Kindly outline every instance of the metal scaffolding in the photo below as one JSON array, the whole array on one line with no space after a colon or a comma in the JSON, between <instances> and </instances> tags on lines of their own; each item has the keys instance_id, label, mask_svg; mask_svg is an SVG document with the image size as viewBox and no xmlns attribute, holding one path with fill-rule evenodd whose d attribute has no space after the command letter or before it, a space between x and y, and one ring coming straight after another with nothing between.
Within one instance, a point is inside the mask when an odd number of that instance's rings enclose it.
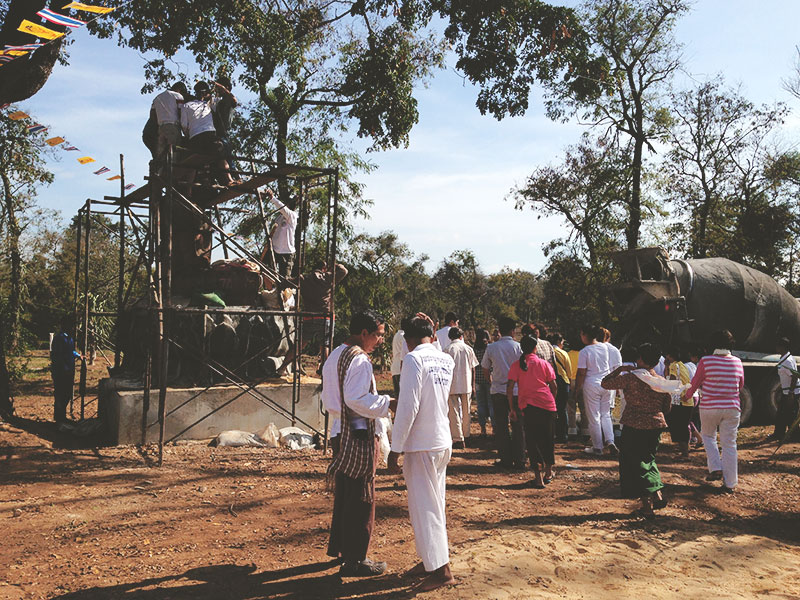
<instances>
[{"instance_id":1,"label":"metal scaffolding","mask_svg":"<svg viewBox=\"0 0 800 600\"><path fill-rule=\"evenodd\" d=\"M78 212L74 296L76 323L80 324L79 345L83 355L87 355L97 319L111 319L114 323L112 339L96 339L114 350L114 374L119 373L123 360L121 321L126 312L142 307L142 298L133 293L137 280L145 279L145 304L148 327L142 378L142 445L150 427L158 425L158 463L163 462L163 446L237 399L246 395L256 399L288 419L320 434L327 445L327 413L323 431L318 431L296 415L296 406L300 399L300 361L303 318L310 317L333 319L333 307L326 313L304 311L298 283L305 266L308 224L313 201L324 202L325 262L332 273L336 263L338 228L339 170L235 157L239 164L248 164L250 169L234 171L243 181L226 189L209 183L211 157L196 155L175 162L171 149L163 165L152 160L147 184L125 195L124 158L120 156L121 177L119 197L107 196L102 200L88 199ZM281 289L294 289L295 305L292 311L270 310L259 306L247 307L203 308L173 305L173 217L176 209L192 216L211 232L211 251L221 248L224 258L245 259L255 265ZM234 369L224 365L173 335L173 323L181 314L202 314L220 318L225 315L258 315L264 317L281 317L287 326L283 335L294 347L291 407L286 407L268 396L259 386L271 378L264 377L254 381L242 376L242 369L259 355L251 356ZM177 410L220 382L216 380L167 413L167 395L171 354L186 356L203 365L214 377L240 390L235 396L169 439L165 439L165 420ZM260 189L273 182L285 187L292 184L297 191L296 277L285 278L277 271L270 244L269 221L272 214L264 204ZM92 303L93 282L90 273L90 253L93 230L103 228L118 240L119 251L115 310L98 310ZM243 214L257 220L265 232L267 247L259 257L224 229L222 213ZM86 363L84 359L80 375L80 416L84 419L86 408ZM148 422L152 389L158 388L158 419L154 422ZM227 202L244 195L253 201L243 209L221 206ZM329 352L333 341L332 326L324 344ZM196 174L206 174L205 183L195 183ZM312 200L313 191L320 200ZM116 226L109 227L109 218Z\"/></svg>"}]
</instances>

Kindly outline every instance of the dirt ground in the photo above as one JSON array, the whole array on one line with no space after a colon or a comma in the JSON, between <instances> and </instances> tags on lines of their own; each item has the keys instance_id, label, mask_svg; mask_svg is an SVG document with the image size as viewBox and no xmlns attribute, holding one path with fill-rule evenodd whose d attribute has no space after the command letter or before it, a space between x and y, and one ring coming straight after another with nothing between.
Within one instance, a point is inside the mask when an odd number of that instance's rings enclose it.
<instances>
[{"instance_id":1,"label":"dirt ground","mask_svg":"<svg viewBox=\"0 0 800 600\"><path fill-rule=\"evenodd\" d=\"M405 598L414 596L399 574L417 562L402 477L379 474L377 519L370 555L389 564L389 574L370 580L338 579L336 566L324 555L333 496L324 489L326 458L319 452L245 448L215 448L200 444L167 446L163 467L154 466L155 447L99 447L57 432L52 423L52 390L43 355L33 360L34 374L19 388L16 400L17 419L0 427L0 599L155 600L289 598ZM494 473L489 440L477 439L467 451L456 451L448 471L448 528L456 586L421 596L435 599L620 598L800 598L800 444L786 445L772 461L773 445L759 445L768 428L756 426L740 431L740 484L734 496L723 495L706 482L703 450L693 452L690 463L675 461L675 446L665 442L660 452L660 464L671 504L652 522L631 515L638 503L619 499L615 464L611 459L584 457L580 444L557 447L557 475L545 491L528 487L529 474ZM92 381L103 374L104 364L92 367Z\"/></svg>"}]
</instances>

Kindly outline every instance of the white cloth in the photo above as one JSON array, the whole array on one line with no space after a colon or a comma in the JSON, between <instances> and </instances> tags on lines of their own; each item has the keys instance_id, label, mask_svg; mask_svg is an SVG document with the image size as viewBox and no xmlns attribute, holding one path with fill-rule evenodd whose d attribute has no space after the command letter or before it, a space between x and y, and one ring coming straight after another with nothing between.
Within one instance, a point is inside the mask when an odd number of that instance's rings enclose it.
<instances>
[{"instance_id":1,"label":"white cloth","mask_svg":"<svg viewBox=\"0 0 800 600\"><path fill-rule=\"evenodd\" d=\"M664 376L665 372L665 360L664 356L660 356L659 362L653 369L656 374L662 377Z\"/></svg>"},{"instance_id":2,"label":"white cloth","mask_svg":"<svg viewBox=\"0 0 800 600\"><path fill-rule=\"evenodd\" d=\"M618 348L609 342L604 342L608 349L609 355L609 367L610 371L613 370L622 364L622 359L621 354Z\"/></svg>"},{"instance_id":3,"label":"white cloth","mask_svg":"<svg viewBox=\"0 0 800 600\"><path fill-rule=\"evenodd\" d=\"M373 394L369 391L376 388L371 360L366 354L359 354L352 361L345 375L343 390L346 404L357 416L351 418L351 426L356 429L367 429L367 419L375 419L388 416L390 396ZM322 370L323 386L321 397L323 406L333 418L330 434L333 438L341 432L341 422L342 401L339 389L338 366L339 359L348 345L342 344L333 350L325 362Z\"/></svg>"},{"instance_id":4,"label":"white cloth","mask_svg":"<svg viewBox=\"0 0 800 600\"><path fill-rule=\"evenodd\" d=\"M451 394L449 397L449 417L451 437L454 442L459 442L463 441L470 436L470 395L465 393Z\"/></svg>"},{"instance_id":5,"label":"white cloth","mask_svg":"<svg viewBox=\"0 0 800 600\"><path fill-rule=\"evenodd\" d=\"M452 446L448 416L449 408L448 398L453 369L453 359L427 343L419 345L404 357L400 379L400 390L392 434L392 449L395 453L441 450Z\"/></svg>"},{"instance_id":6,"label":"white cloth","mask_svg":"<svg viewBox=\"0 0 800 600\"><path fill-rule=\"evenodd\" d=\"M594 343L586 345L579 353L578 364L578 369L586 369L585 382L599 384L602 379L610 372L610 353L608 347L605 343Z\"/></svg>"},{"instance_id":7,"label":"white cloth","mask_svg":"<svg viewBox=\"0 0 800 600\"><path fill-rule=\"evenodd\" d=\"M687 389L691 386L688 384L683 384L677 380L668 380L661 377L651 376L647 369L636 369L630 372L656 392L669 394L672 396L679 396L682 391Z\"/></svg>"},{"instance_id":8,"label":"white cloth","mask_svg":"<svg viewBox=\"0 0 800 600\"><path fill-rule=\"evenodd\" d=\"M472 390L473 374L473 369L480 364L475 355L473 348L465 343L462 338L452 341L445 351L448 354L453 358L454 362L453 376L450 391L450 395L457 394L471 394Z\"/></svg>"},{"instance_id":9,"label":"white cloth","mask_svg":"<svg viewBox=\"0 0 800 600\"><path fill-rule=\"evenodd\" d=\"M427 572L433 571L449 563L449 554L446 524L446 468L451 456L451 448L445 448L441 450L408 452L404 455L403 472L407 490L410 521L414 532L416 550Z\"/></svg>"},{"instance_id":10,"label":"white cloth","mask_svg":"<svg viewBox=\"0 0 800 600\"><path fill-rule=\"evenodd\" d=\"M398 330L393 337L392 342L392 352L391 375L395 376L400 374L402 361L407 351L407 347L404 343L404 330Z\"/></svg>"},{"instance_id":11,"label":"white cloth","mask_svg":"<svg viewBox=\"0 0 800 600\"><path fill-rule=\"evenodd\" d=\"M451 326L447 325L436 331L436 337L440 345L443 352L446 352L451 342L449 338L449 333Z\"/></svg>"},{"instance_id":12,"label":"white cloth","mask_svg":"<svg viewBox=\"0 0 800 600\"><path fill-rule=\"evenodd\" d=\"M587 381L582 388L584 404L590 437L594 448L602 450L605 445L614 442L613 425L611 418L611 395L609 390L603 389L599 383L592 381Z\"/></svg>"},{"instance_id":13,"label":"white cloth","mask_svg":"<svg viewBox=\"0 0 800 600\"><path fill-rule=\"evenodd\" d=\"M152 102L152 109L155 110L158 124L161 125L168 123L177 124L181 122L180 115L179 104L183 103L184 99L180 93L171 90L167 90L157 95Z\"/></svg>"},{"instance_id":14,"label":"white cloth","mask_svg":"<svg viewBox=\"0 0 800 600\"><path fill-rule=\"evenodd\" d=\"M503 336L499 340L488 345L480 366L491 371L491 379L490 394L506 394L507 378L510 367L512 363L519 359L521 353L521 349L519 343L509 336ZM513 394L518 395L518 387L516 384Z\"/></svg>"},{"instance_id":15,"label":"white cloth","mask_svg":"<svg viewBox=\"0 0 800 600\"><path fill-rule=\"evenodd\" d=\"M786 394L790 393L791 380L794 375L790 370L797 371L797 365L794 356L792 356L791 352L788 352L782 356L779 362L778 373L782 389L782 393ZM800 378L795 386L794 391L795 394L800 393Z\"/></svg>"},{"instance_id":16,"label":"white cloth","mask_svg":"<svg viewBox=\"0 0 800 600\"><path fill-rule=\"evenodd\" d=\"M210 107L207 102L199 100L191 100L183 104L180 110L180 120L181 126L184 132L190 139L198 135L209 131L216 132L213 120L213 115Z\"/></svg>"},{"instance_id":17,"label":"white cloth","mask_svg":"<svg viewBox=\"0 0 800 600\"><path fill-rule=\"evenodd\" d=\"M706 454L709 473L722 470L723 474L724 485L729 488L734 488L738 483L737 435L740 418L740 410L733 408L725 409L700 409L701 433ZM717 431L719 431L719 437L722 448L721 457L717 444Z\"/></svg>"},{"instance_id":18,"label":"white cloth","mask_svg":"<svg viewBox=\"0 0 800 600\"><path fill-rule=\"evenodd\" d=\"M298 220L298 215L296 211L290 209L274 196L269 199L279 212L276 223L276 227L271 239L274 252L280 254L291 254L295 253L295 232Z\"/></svg>"}]
</instances>

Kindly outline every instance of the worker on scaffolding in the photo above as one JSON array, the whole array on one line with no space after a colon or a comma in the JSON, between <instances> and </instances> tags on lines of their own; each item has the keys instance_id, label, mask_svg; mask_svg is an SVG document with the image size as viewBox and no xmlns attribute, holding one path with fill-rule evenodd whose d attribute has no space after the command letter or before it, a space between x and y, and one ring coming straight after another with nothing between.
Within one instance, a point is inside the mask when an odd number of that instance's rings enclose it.
<instances>
[{"instance_id":1,"label":"worker on scaffolding","mask_svg":"<svg viewBox=\"0 0 800 600\"><path fill-rule=\"evenodd\" d=\"M181 139L180 114L180 107L189 97L185 84L181 82L177 82L168 89L162 92L155 97L151 105L150 118L143 131L143 140L145 144L151 151L153 158L161 162L165 159L168 147L177 145Z\"/></svg>"},{"instance_id":2,"label":"worker on scaffolding","mask_svg":"<svg viewBox=\"0 0 800 600\"><path fill-rule=\"evenodd\" d=\"M195 99L184 102L180 112L180 121L184 134L189 138L188 147L193 152L211 157L216 170L219 183L230 187L240 182L233 180L228 162L225 158L225 153L223 145L217 133L210 102L211 98L211 90L207 82L201 81L194 85Z\"/></svg>"},{"instance_id":3,"label":"worker on scaffolding","mask_svg":"<svg viewBox=\"0 0 800 600\"><path fill-rule=\"evenodd\" d=\"M232 122L233 109L238 106L238 101L232 92L232 85L230 79L226 76L220 74L213 83L214 89L214 97L211 102L211 106L215 125L218 136L223 145L225 156L232 170L236 170L230 140L229 134Z\"/></svg>"},{"instance_id":4,"label":"worker on scaffolding","mask_svg":"<svg viewBox=\"0 0 800 600\"><path fill-rule=\"evenodd\" d=\"M276 269L281 276L288 279L291 275L294 264L295 252L295 238L298 219L298 214L296 210L276 198L272 190L267 189L267 194L271 203L277 208L277 216L270 237L270 243L274 254Z\"/></svg>"}]
</instances>

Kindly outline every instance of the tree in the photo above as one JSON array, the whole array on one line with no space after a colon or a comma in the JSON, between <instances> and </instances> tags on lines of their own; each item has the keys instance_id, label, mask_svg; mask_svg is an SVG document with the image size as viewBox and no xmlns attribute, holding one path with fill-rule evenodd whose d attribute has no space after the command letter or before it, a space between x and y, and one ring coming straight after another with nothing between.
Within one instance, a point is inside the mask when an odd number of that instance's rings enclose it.
<instances>
[{"instance_id":1,"label":"tree","mask_svg":"<svg viewBox=\"0 0 800 600\"><path fill-rule=\"evenodd\" d=\"M43 86L49 77L56 62L60 58L64 59L61 53L67 39L63 36L24 56L20 57L0 67L0 104L22 101L36 94ZM48 5L56 10L64 6L63 2L39 0L5 0L0 3L0 19L3 23L0 29L0 47L22 45L36 40L28 34L17 30L23 19L39 22L36 12ZM48 23L48 28L61 32L65 31L66 27Z\"/></svg>"},{"instance_id":2,"label":"tree","mask_svg":"<svg viewBox=\"0 0 800 600\"><path fill-rule=\"evenodd\" d=\"M546 111L551 118L565 118L576 114L593 126L605 128L613 137L622 136L630 140L631 163L630 193L627 197L626 243L630 250L638 246L643 215L642 183L645 146L653 150L651 142L663 134L664 111L660 104L663 91L680 63L679 48L671 35L677 18L688 10L686 0L586 0L577 12L536 2L511 2L509 12L485 21L467 18L448 29L452 36L466 35L468 42L458 46L459 66L470 80L480 86L478 106L498 118L526 112L531 84L538 83L544 87ZM532 10L530 16L525 17L525 10Z\"/></svg>"},{"instance_id":3,"label":"tree","mask_svg":"<svg viewBox=\"0 0 800 600\"><path fill-rule=\"evenodd\" d=\"M490 291L486 277L483 273L473 252L469 250L462 250L454 252L442 261L439 267L432 277L432 284L436 292L436 307L441 317L446 312L452 310L458 314L464 325L473 325L487 318L485 307Z\"/></svg>"},{"instance_id":4,"label":"tree","mask_svg":"<svg viewBox=\"0 0 800 600\"><path fill-rule=\"evenodd\" d=\"M779 184L788 178L778 174L778 165L770 177L765 171L773 161L769 141L777 127L781 125L788 111L782 104L757 107L735 90L726 88L721 78L717 77L693 89L673 94L671 115L673 122L669 135L670 147L665 164L666 174L662 189L680 215L688 218L688 226L684 226L688 256L699 258L716 255L725 256L775 275L783 262L780 255L786 245L792 218Z\"/></svg>"},{"instance_id":5,"label":"tree","mask_svg":"<svg viewBox=\"0 0 800 600\"><path fill-rule=\"evenodd\" d=\"M54 176L45 168L41 134L28 134L27 129L21 123L2 116L0 120L0 180L2 184L3 201L0 225L4 238L4 252L10 264L8 300L6 308L7 337L4 341L12 354L19 350L22 301L23 267L20 240L24 228L23 214L32 207L35 189L42 184L49 184Z\"/></svg>"},{"instance_id":6,"label":"tree","mask_svg":"<svg viewBox=\"0 0 800 600\"><path fill-rule=\"evenodd\" d=\"M553 240L546 249L546 253L554 252L560 256L572 256L580 262L589 265L589 286L597 298L600 315L607 323L610 312L605 286L611 269L610 253L620 247L619 233L625 220L626 197L619 190L630 190L631 170L627 152L613 144L604 146L598 141L585 137L580 144L567 149L562 164L537 168L521 187L512 190L511 197L515 199L517 209L529 208L537 213L537 217L556 216L565 220L568 226L567 237Z\"/></svg>"}]
</instances>

